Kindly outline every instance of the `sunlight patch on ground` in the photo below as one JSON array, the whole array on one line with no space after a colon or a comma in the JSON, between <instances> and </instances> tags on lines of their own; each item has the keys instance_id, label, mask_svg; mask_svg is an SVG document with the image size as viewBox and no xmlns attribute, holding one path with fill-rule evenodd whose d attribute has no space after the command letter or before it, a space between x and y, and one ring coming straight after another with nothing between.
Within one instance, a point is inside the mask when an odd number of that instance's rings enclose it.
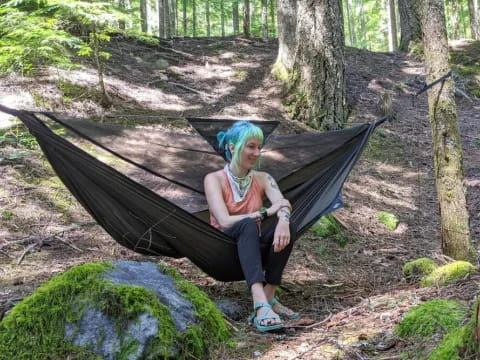
<instances>
[{"instance_id":1,"label":"sunlight patch on ground","mask_svg":"<svg viewBox=\"0 0 480 360\"><path fill-rule=\"evenodd\" d=\"M17 109L31 109L34 105L34 101L31 94L29 92L21 90L14 93L0 91L0 104L10 108ZM15 118L8 114L0 112L0 130L12 127L14 125L20 122Z\"/></svg>"}]
</instances>

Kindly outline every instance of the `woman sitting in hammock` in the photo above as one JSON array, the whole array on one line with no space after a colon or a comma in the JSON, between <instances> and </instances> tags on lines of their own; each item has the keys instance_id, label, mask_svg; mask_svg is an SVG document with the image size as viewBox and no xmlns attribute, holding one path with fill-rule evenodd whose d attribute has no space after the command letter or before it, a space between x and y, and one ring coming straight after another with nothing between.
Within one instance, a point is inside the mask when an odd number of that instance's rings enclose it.
<instances>
[{"instance_id":1,"label":"woman sitting in hammock","mask_svg":"<svg viewBox=\"0 0 480 360\"><path fill-rule=\"evenodd\" d=\"M294 320L300 317L299 313L294 312L281 304L275 296L276 287L280 284L283 271L292 249L289 220L291 209L289 201L284 198L272 176L264 172L257 171L263 142L263 133L260 128L247 121L238 121L225 132L219 132L217 136L220 149L225 149L225 155L229 162L225 165L224 169L208 174L204 181L205 190L210 212L211 224L236 240L239 258L245 278L253 296L254 310L250 320L259 331L266 331L283 328L283 320ZM278 216L278 222L273 230L262 234L261 221L270 216ZM269 199L272 205L267 209L263 207L264 194Z\"/></svg>"}]
</instances>

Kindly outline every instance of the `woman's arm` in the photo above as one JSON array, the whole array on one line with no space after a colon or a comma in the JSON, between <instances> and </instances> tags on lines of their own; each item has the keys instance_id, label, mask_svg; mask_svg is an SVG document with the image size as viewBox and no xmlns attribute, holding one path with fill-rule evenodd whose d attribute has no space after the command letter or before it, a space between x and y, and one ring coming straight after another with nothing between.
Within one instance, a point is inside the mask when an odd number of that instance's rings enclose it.
<instances>
[{"instance_id":1,"label":"woman's arm","mask_svg":"<svg viewBox=\"0 0 480 360\"><path fill-rule=\"evenodd\" d=\"M267 173L263 173L263 184L266 194L272 205L267 211L268 216L276 213L279 220L275 229L273 244L275 252L281 252L290 242L290 226L289 224L290 220L291 206L288 200L284 198L274 178Z\"/></svg>"},{"instance_id":2,"label":"woman's arm","mask_svg":"<svg viewBox=\"0 0 480 360\"><path fill-rule=\"evenodd\" d=\"M222 185L220 177L215 173L209 173L204 180L204 186L206 198L208 203L209 209L222 228L229 228L239 221L246 218L251 218L260 222L262 216L259 211L252 213L232 216L228 212L222 193Z\"/></svg>"}]
</instances>

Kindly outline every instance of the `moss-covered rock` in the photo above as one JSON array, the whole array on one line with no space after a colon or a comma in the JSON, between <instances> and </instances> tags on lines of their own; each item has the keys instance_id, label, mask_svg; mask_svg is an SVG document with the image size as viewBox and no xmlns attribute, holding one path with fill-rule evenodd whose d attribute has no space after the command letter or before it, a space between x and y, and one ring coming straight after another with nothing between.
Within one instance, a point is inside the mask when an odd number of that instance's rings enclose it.
<instances>
[{"instance_id":1,"label":"moss-covered rock","mask_svg":"<svg viewBox=\"0 0 480 360\"><path fill-rule=\"evenodd\" d=\"M428 275L436 269L436 265L434 261L428 258L420 258L406 263L403 267L403 272L406 279L410 281L415 281L424 277Z\"/></svg>"},{"instance_id":2,"label":"moss-covered rock","mask_svg":"<svg viewBox=\"0 0 480 360\"><path fill-rule=\"evenodd\" d=\"M390 230L394 230L398 227L399 220L395 214L384 211L381 211L377 213L377 219Z\"/></svg>"},{"instance_id":3,"label":"moss-covered rock","mask_svg":"<svg viewBox=\"0 0 480 360\"><path fill-rule=\"evenodd\" d=\"M423 287L427 287L433 285L438 285L442 286L450 284L462 279L476 271L476 269L471 263L464 261L457 261L450 264L445 265L437 268L421 281L420 286Z\"/></svg>"},{"instance_id":4,"label":"moss-covered rock","mask_svg":"<svg viewBox=\"0 0 480 360\"><path fill-rule=\"evenodd\" d=\"M340 246L345 246L347 240L343 233L342 228L340 224L331 214L327 214L319 219L310 229L314 234L323 238L334 237Z\"/></svg>"},{"instance_id":5,"label":"moss-covered rock","mask_svg":"<svg viewBox=\"0 0 480 360\"><path fill-rule=\"evenodd\" d=\"M0 359L87 359L165 359L208 358L209 347L228 338L229 334L222 316L205 294L176 275L172 278L173 270L167 272L150 263L120 262L88 264L76 267L52 279L15 307L0 323ZM168 287L170 292L164 292Z\"/></svg>"},{"instance_id":6,"label":"moss-covered rock","mask_svg":"<svg viewBox=\"0 0 480 360\"><path fill-rule=\"evenodd\" d=\"M433 300L412 308L397 327L396 331L400 337L420 337L425 338L437 333L446 333L459 327L469 310L457 302L449 300Z\"/></svg>"},{"instance_id":7,"label":"moss-covered rock","mask_svg":"<svg viewBox=\"0 0 480 360\"><path fill-rule=\"evenodd\" d=\"M474 330L471 322L470 324L458 328L450 333L447 334L439 345L431 354L428 358L428 360L459 360L473 358L471 355L475 354Z\"/></svg>"}]
</instances>

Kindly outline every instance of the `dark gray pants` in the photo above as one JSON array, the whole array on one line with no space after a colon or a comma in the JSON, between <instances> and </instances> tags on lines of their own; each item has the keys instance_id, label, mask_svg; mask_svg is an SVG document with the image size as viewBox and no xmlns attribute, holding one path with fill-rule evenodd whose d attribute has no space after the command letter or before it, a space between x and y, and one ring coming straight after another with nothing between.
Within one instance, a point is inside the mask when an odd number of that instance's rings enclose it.
<instances>
[{"instance_id":1,"label":"dark gray pants","mask_svg":"<svg viewBox=\"0 0 480 360\"><path fill-rule=\"evenodd\" d=\"M250 218L246 218L236 223L231 227L224 231L227 235L235 239L237 243L238 254L243 272L249 288L256 282L261 282L276 285L280 285L283 271L288 260L293 246L293 239L290 241L289 245L276 254L273 250L273 239L275 226L272 226L270 230L260 236L256 222Z\"/></svg>"}]
</instances>

